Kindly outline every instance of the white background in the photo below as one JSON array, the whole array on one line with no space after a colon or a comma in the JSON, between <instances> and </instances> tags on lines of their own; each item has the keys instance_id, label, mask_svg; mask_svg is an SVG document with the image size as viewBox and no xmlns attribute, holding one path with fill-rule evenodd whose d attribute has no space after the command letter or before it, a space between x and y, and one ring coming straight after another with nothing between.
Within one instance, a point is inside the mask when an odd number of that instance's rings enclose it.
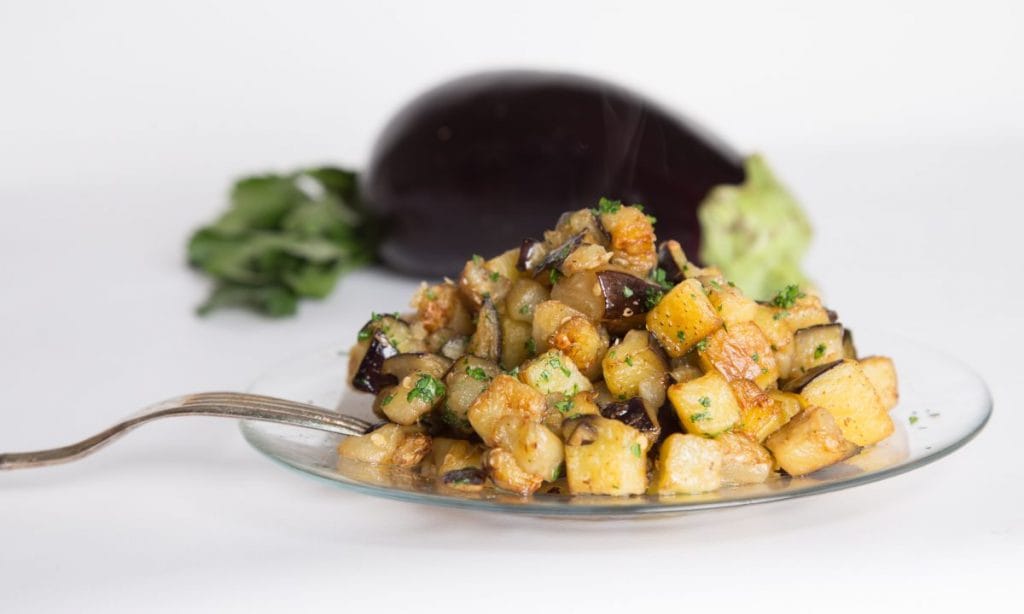
<instances>
[{"instance_id":1,"label":"white background","mask_svg":"<svg viewBox=\"0 0 1024 614\"><path fill-rule=\"evenodd\" d=\"M996 414L980 438L944 461L886 482L812 499L667 519L624 522L545 521L440 510L361 497L283 471L248 449L231 423L200 419L149 426L86 462L0 477L0 612L354 611L362 603L388 610L608 609L621 612L661 604L677 610L698 607L843 611L971 605L1013 611L1024 554L1019 392L1024 296L1020 288L1024 191L1024 10L1015 2L699 3L590 3L176 2L161 5L131 2L2 2L0 19L0 450L44 448L89 434L149 402L187 391L243 388L260 371L290 355L349 340L368 312L402 305L413 282L366 271L351 275L328 301L304 306L299 318L278 322L232 312L201 320L190 314L207 285L183 266L183 244L191 228L219 212L232 176L323 161L361 165L388 114L421 88L456 73L492 66L556 67L612 77L700 119L745 150L763 150L809 208L817 233L808 266L849 323L901 331L964 358L987 377L996 400Z\"/></svg>"}]
</instances>

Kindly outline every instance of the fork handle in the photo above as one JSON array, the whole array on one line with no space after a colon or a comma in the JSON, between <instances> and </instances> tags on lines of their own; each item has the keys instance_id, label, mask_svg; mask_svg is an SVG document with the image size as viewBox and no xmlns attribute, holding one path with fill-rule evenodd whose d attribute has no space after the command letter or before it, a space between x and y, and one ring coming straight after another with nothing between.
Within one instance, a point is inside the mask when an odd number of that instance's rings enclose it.
<instances>
[{"instance_id":1,"label":"fork handle","mask_svg":"<svg viewBox=\"0 0 1024 614\"><path fill-rule=\"evenodd\" d=\"M95 435L66 446L29 452L0 453L0 470L24 469L64 463L76 460L92 453L140 425L159 419L180 416L205 416L252 420L290 425L346 435L360 435L369 431L373 426L368 422L311 405L266 396L236 393L199 393L174 398L155 404Z\"/></svg>"}]
</instances>

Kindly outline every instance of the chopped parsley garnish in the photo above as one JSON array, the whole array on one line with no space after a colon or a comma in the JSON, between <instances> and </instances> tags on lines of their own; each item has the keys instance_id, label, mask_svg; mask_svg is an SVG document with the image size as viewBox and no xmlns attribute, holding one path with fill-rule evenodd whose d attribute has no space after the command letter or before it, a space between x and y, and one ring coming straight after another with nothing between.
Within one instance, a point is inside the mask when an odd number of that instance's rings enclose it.
<instances>
[{"instance_id":1,"label":"chopped parsley garnish","mask_svg":"<svg viewBox=\"0 0 1024 614\"><path fill-rule=\"evenodd\" d=\"M531 337L526 341L524 345L526 349L530 356L536 356L536 345L535 340Z\"/></svg>"},{"instance_id":2,"label":"chopped parsley garnish","mask_svg":"<svg viewBox=\"0 0 1024 614\"><path fill-rule=\"evenodd\" d=\"M609 214L618 212L622 205L621 200L613 200L603 197L601 197L596 212L600 214Z\"/></svg>"},{"instance_id":3,"label":"chopped parsley garnish","mask_svg":"<svg viewBox=\"0 0 1024 614\"><path fill-rule=\"evenodd\" d=\"M709 408L711 405L711 399L706 396L702 396L698 399L698 403L705 408Z\"/></svg>"},{"instance_id":4,"label":"chopped parsley garnish","mask_svg":"<svg viewBox=\"0 0 1024 614\"><path fill-rule=\"evenodd\" d=\"M627 287L623 287L623 296L627 298L633 297L634 293L634 292L631 288Z\"/></svg>"},{"instance_id":5,"label":"chopped parsley garnish","mask_svg":"<svg viewBox=\"0 0 1024 614\"><path fill-rule=\"evenodd\" d=\"M480 367L475 367L467 365L466 370L467 375L476 380L484 382L491 380L484 369Z\"/></svg>"},{"instance_id":6,"label":"chopped parsley garnish","mask_svg":"<svg viewBox=\"0 0 1024 614\"><path fill-rule=\"evenodd\" d=\"M530 313L531 307L529 304L524 304L518 310L521 315L527 315Z\"/></svg>"},{"instance_id":7,"label":"chopped parsley garnish","mask_svg":"<svg viewBox=\"0 0 1024 614\"><path fill-rule=\"evenodd\" d=\"M656 224L658 219L654 216L648 214L647 216L646 214L646 218L648 221L652 226Z\"/></svg>"},{"instance_id":8,"label":"chopped parsley garnish","mask_svg":"<svg viewBox=\"0 0 1024 614\"><path fill-rule=\"evenodd\" d=\"M432 289L428 289L425 293L426 298L430 301L433 301L437 299L437 295L435 291Z\"/></svg>"},{"instance_id":9,"label":"chopped parsley garnish","mask_svg":"<svg viewBox=\"0 0 1024 614\"><path fill-rule=\"evenodd\" d=\"M489 277L490 281L495 282L499 280L501 276L498 272L490 272Z\"/></svg>"},{"instance_id":10,"label":"chopped parsley garnish","mask_svg":"<svg viewBox=\"0 0 1024 614\"><path fill-rule=\"evenodd\" d=\"M430 405L446 393L444 384L434 377L428 374L420 374L414 387L407 395L407 400L411 402L419 398Z\"/></svg>"},{"instance_id":11,"label":"chopped parsley garnish","mask_svg":"<svg viewBox=\"0 0 1024 614\"><path fill-rule=\"evenodd\" d=\"M648 311L654 308L661 300L665 292L649 290L645 298L645 306Z\"/></svg>"},{"instance_id":12,"label":"chopped parsley garnish","mask_svg":"<svg viewBox=\"0 0 1024 614\"><path fill-rule=\"evenodd\" d=\"M710 283L715 289L719 290L723 289L720 283L716 280L712 279Z\"/></svg>"},{"instance_id":13,"label":"chopped parsley garnish","mask_svg":"<svg viewBox=\"0 0 1024 614\"><path fill-rule=\"evenodd\" d=\"M759 362L760 358L759 354L755 352L751 355L751 359L756 363Z\"/></svg>"},{"instance_id":14,"label":"chopped parsley garnish","mask_svg":"<svg viewBox=\"0 0 1024 614\"><path fill-rule=\"evenodd\" d=\"M472 254L472 262L476 265L481 265L483 262L483 258L479 255L474 254L473 256Z\"/></svg>"},{"instance_id":15,"label":"chopped parsley garnish","mask_svg":"<svg viewBox=\"0 0 1024 614\"><path fill-rule=\"evenodd\" d=\"M705 338L699 341L695 346L698 352L705 352L709 344L709 340Z\"/></svg>"},{"instance_id":16,"label":"chopped parsley garnish","mask_svg":"<svg viewBox=\"0 0 1024 614\"><path fill-rule=\"evenodd\" d=\"M685 342L686 337L685 332L681 330L676 333L676 336L680 342Z\"/></svg>"},{"instance_id":17,"label":"chopped parsley garnish","mask_svg":"<svg viewBox=\"0 0 1024 614\"><path fill-rule=\"evenodd\" d=\"M814 350L813 357L815 360L819 359L824 356L827 348L825 344L821 343L816 346Z\"/></svg>"},{"instance_id":18,"label":"chopped parsley garnish","mask_svg":"<svg viewBox=\"0 0 1024 614\"><path fill-rule=\"evenodd\" d=\"M387 395L383 398L381 402L381 406L385 406L389 404L393 399L395 395L396 394L392 393Z\"/></svg>"},{"instance_id":19,"label":"chopped parsley garnish","mask_svg":"<svg viewBox=\"0 0 1024 614\"><path fill-rule=\"evenodd\" d=\"M784 309L793 307L798 299L807 296L800 289L799 285L788 285L783 289L778 292L772 300L772 304L776 306Z\"/></svg>"},{"instance_id":20,"label":"chopped parsley garnish","mask_svg":"<svg viewBox=\"0 0 1024 614\"><path fill-rule=\"evenodd\" d=\"M632 356L631 356L626 355L625 362L628 366L632 367L634 363L633 364L633 360Z\"/></svg>"},{"instance_id":21,"label":"chopped parsley garnish","mask_svg":"<svg viewBox=\"0 0 1024 614\"><path fill-rule=\"evenodd\" d=\"M554 268L550 270L549 276L549 280L552 285L556 284L559 279L561 275L559 270Z\"/></svg>"},{"instance_id":22,"label":"chopped parsley garnish","mask_svg":"<svg viewBox=\"0 0 1024 614\"><path fill-rule=\"evenodd\" d=\"M567 395L563 400L555 403L554 405L557 410L564 414L569 412L573 407L573 398Z\"/></svg>"},{"instance_id":23,"label":"chopped parsley garnish","mask_svg":"<svg viewBox=\"0 0 1024 614\"><path fill-rule=\"evenodd\" d=\"M554 368L559 369L566 377L570 377L572 374L569 368L564 365L558 357L553 357L548 360L548 364Z\"/></svg>"},{"instance_id":24,"label":"chopped parsley garnish","mask_svg":"<svg viewBox=\"0 0 1024 614\"><path fill-rule=\"evenodd\" d=\"M917 415L912 415L908 417L909 424L913 425L917 423L919 419Z\"/></svg>"},{"instance_id":25,"label":"chopped parsley garnish","mask_svg":"<svg viewBox=\"0 0 1024 614\"><path fill-rule=\"evenodd\" d=\"M547 370L543 370L540 374L540 379L545 382L546 382L550 380L550 375L548 371Z\"/></svg>"},{"instance_id":26,"label":"chopped parsley garnish","mask_svg":"<svg viewBox=\"0 0 1024 614\"><path fill-rule=\"evenodd\" d=\"M358 341L364 341L370 338L372 333L370 327L365 327L360 330L357 336Z\"/></svg>"},{"instance_id":27,"label":"chopped parsley garnish","mask_svg":"<svg viewBox=\"0 0 1024 614\"><path fill-rule=\"evenodd\" d=\"M711 419L709 413L705 411L706 412L701 412L695 413L690 415L690 422L698 422L707 420Z\"/></svg>"},{"instance_id":28,"label":"chopped parsley garnish","mask_svg":"<svg viewBox=\"0 0 1024 614\"><path fill-rule=\"evenodd\" d=\"M652 274L652 280L657 283L664 288L669 289L673 286L667 279L667 274L665 270L661 267L657 267Z\"/></svg>"},{"instance_id":29,"label":"chopped parsley garnish","mask_svg":"<svg viewBox=\"0 0 1024 614\"><path fill-rule=\"evenodd\" d=\"M773 320L777 321L787 317L790 315L788 311L784 310L778 312L773 315Z\"/></svg>"},{"instance_id":30,"label":"chopped parsley garnish","mask_svg":"<svg viewBox=\"0 0 1024 614\"><path fill-rule=\"evenodd\" d=\"M640 458L642 455L642 449L640 443L635 443L630 448L631 452L635 457Z\"/></svg>"},{"instance_id":31,"label":"chopped parsley garnish","mask_svg":"<svg viewBox=\"0 0 1024 614\"><path fill-rule=\"evenodd\" d=\"M556 481L564 475L565 468L565 464L563 463L553 470L552 474L551 481Z\"/></svg>"}]
</instances>

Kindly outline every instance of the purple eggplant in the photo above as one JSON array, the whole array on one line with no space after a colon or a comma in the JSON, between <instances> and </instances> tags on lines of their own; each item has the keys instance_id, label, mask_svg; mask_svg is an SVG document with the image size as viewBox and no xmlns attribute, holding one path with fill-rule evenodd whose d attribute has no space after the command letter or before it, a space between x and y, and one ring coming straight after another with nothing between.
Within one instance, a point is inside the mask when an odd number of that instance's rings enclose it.
<instances>
[{"instance_id":1,"label":"purple eggplant","mask_svg":"<svg viewBox=\"0 0 1024 614\"><path fill-rule=\"evenodd\" d=\"M391 357L398 355L398 351L391 343L384 331L376 330L372 334L367 352L360 363L352 382L353 387L361 391L376 394L385 387L396 384L398 380L395 376L383 372L384 361Z\"/></svg>"},{"instance_id":2,"label":"purple eggplant","mask_svg":"<svg viewBox=\"0 0 1024 614\"><path fill-rule=\"evenodd\" d=\"M597 272L596 277L605 303L604 320L615 320L631 317L648 311L656 305L666 290L660 285L630 274L618 271L608 270Z\"/></svg>"},{"instance_id":3,"label":"purple eggplant","mask_svg":"<svg viewBox=\"0 0 1024 614\"><path fill-rule=\"evenodd\" d=\"M603 407L600 411L603 417L617 420L644 433L655 433L655 439L659 427L652 421L646 410L642 400L638 397L634 397L627 400L614 402Z\"/></svg>"},{"instance_id":4,"label":"purple eggplant","mask_svg":"<svg viewBox=\"0 0 1024 614\"><path fill-rule=\"evenodd\" d=\"M643 205L658 218L658 234L679 240L690 257L698 257L701 237L696 208L715 185L743 183L745 174L741 157L690 122L663 109L638 94L603 81L564 74L524 71L497 71L477 74L444 83L413 100L388 123L376 144L362 184L362 197L369 211L384 218L388 229L378 255L388 264L406 273L437 276L457 272L468 254L495 252L495 246L516 245L525 237L539 236L562 211L593 206L603 196Z\"/></svg>"}]
</instances>

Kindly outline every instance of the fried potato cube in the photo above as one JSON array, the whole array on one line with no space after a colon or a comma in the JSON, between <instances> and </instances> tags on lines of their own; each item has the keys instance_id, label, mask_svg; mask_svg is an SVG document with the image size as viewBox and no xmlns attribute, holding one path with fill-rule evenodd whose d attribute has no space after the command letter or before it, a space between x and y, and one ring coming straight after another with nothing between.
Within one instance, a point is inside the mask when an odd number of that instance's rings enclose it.
<instances>
[{"instance_id":1,"label":"fried potato cube","mask_svg":"<svg viewBox=\"0 0 1024 614\"><path fill-rule=\"evenodd\" d=\"M894 425L874 386L856 361L847 359L817 376L804 387L800 393L806 404L825 408L835 419L846 439L860 446L871 445L889 436L894 431Z\"/></svg>"},{"instance_id":2,"label":"fried potato cube","mask_svg":"<svg viewBox=\"0 0 1024 614\"><path fill-rule=\"evenodd\" d=\"M532 360L521 365L519 375L520 380L534 389L544 394L556 393L564 395L571 395L577 392L591 390L592 385L589 379L583 375L573 361L559 350L551 349Z\"/></svg>"},{"instance_id":3,"label":"fried potato cube","mask_svg":"<svg viewBox=\"0 0 1024 614\"><path fill-rule=\"evenodd\" d=\"M703 339L722 327L722 320L704 292L702 285L695 279L689 279L678 284L664 296L656 306L648 312L646 319L647 329L654 335L670 357L675 358L682 356Z\"/></svg>"},{"instance_id":4,"label":"fried potato cube","mask_svg":"<svg viewBox=\"0 0 1024 614\"><path fill-rule=\"evenodd\" d=\"M722 484L723 457L721 444L717 441L694 435L677 433L671 435L662 443L651 490L655 494L663 495L678 494L696 494L717 490Z\"/></svg>"},{"instance_id":5,"label":"fried potato cube","mask_svg":"<svg viewBox=\"0 0 1024 614\"><path fill-rule=\"evenodd\" d=\"M553 481L557 478L564 459L564 452L562 440L545 425L513 418L504 418L497 427L495 436L498 446L511 452L520 468L545 480Z\"/></svg>"},{"instance_id":6,"label":"fried potato cube","mask_svg":"<svg viewBox=\"0 0 1024 614\"><path fill-rule=\"evenodd\" d=\"M719 276L713 276L699 278L703 285L710 302L715 308L725 325L729 327L754 320L759 307L758 303L745 295L734 285Z\"/></svg>"},{"instance_id":7,"label":"fried potato cube","mask_svg":"<svg viewBox=\"0 0 1024 614\"><path fill-rule=\"evenodd\" d=\"M754 381L764 390L778 380L778 371L774 354L768 341L758 326L751 322L744 322L737 325L719 329L709 337L706 348L698 354L704 371L717 370L729 381L744 379Z\"/></svg>"},{"instance_id":8,"label":"fried potato cube","mask_svg":"<svg viewBox=\"0 0 1024 614\"><path fill-rule=\"evenodd\" d=\"M594 415L588 415L566 421L564 426L566 471L569 490L573 494L628 495L645 493L647 485L647 452L650 442L640 431L619 421Z\"/></svg>"},{"instance_id":9,"label":"fried potato cube","mask_svg":"<svg viewBox=\"0 0 1024 614\"><path fill-rule=\"evenodd\" d=\"M798 330L818 325L827 324L831 322L828 312L822 304L819 297L809 294L804 296L797 298L792 306L784 308L776 307L773 315L791 329L794 333Z\"/></svg>"},{"instance_id":10,"label":"fried potato cube","mask_svg":"<svg viewBox=\"0 0 1024 614\"><path fill-rule=\"evenodd\" d=\"M459 280L459 287L466 298L477 308L483 305L484 300L488 298L496 304L503 302L518 274L515 264L518 254L518 250L510 250L501 255L485 262L480 256L475 256L465 264Z\"/></svg>"},{"instance_id":11,"label":"fried potato cube","mask_svg":"<svg viewBox=\"0 0 1024 614\"><path fill-rule=\"evenodd\" d=\"M543 419L546 407L544 396L529 386L505 374L495 376L488 388L477 396L468 409L467 416L471 425L487 446L496 446L495 432L500 419L510 416L533 422L539 422Z\"/></svg>"},{"instance_id":12,"label":"fried potato cube","mask_svg":"<svg viewBox=\"0 0 1024 614\"><path fill-rule=\"evenodd\" d=\"M501 366L506 369L512 369L527 359L531 357L532 337L532 327L530 323L515 320L504 316L501 320Z\"/></svg>"},{"instance_id":13,"label":"fried potato cube","mask_svg":"<svg viewBox=\"0 0 1024 614\"><path fill-rule=\"evenodd\" d=\"M417 319L427 333L432 333L441 329L449 329L460 335L470 335L473 331L472 315L469 310L464 304L458 287L452 281L446 281L433 287L423 283L411 302L411 306L417 310Z\"/></svg>"},{"instance_id":14,"label":"fried potato cube","mask_svg":"<svg viewBox=\"0 0 1024 614\"><path fill-rule=\"evenodd\" d=\"M667 395L681 422L688 433L711 437L727 431L739 423L740 417L740 409L728 383L723 376L716 371L712 371L696 379L670 386Z\"/></svg>"},{"instance_id":15,"label":"fried potato cube","mask_svg":"<svg viewBox=\"0 0 1024 614\"><path fill-rule=\"evenodd\" d=\"M870 356L859 361L862 370L875 389L887 412L891 411L896 405L899 398L897 376L892 358L881 356Z\"/></svg>"},{"instance_id":16,"label":"fried potato cube","mask_svg":"<svg viewBox=\"0 0 1024 614\"><path fill-rule=\"evenodd\" d=\"M640 209L630 206L619 206L618 208L600 213L601 226L610 234L612 253L611 264L626 267L643 278L657 265L656 240L654 230L650 220Z\"/></svg>"},{"instance_id":17,"label":"fried potato cube","mask_svg":"<svg viewBox=\"0 0 1024 614\"><path fill-rule=\"evenodd\" d=\"M546 352L549 348L549 340L562 323L574 317L586 317L583 313L557 300L548 300L535 305L532 323L532 339L535 352Z\"/></svg>"},{"instance_id":18,"label":"fried potato cube","mask_svg":"<svg viewBox=\"0 0 1024 614\"><path fill-rule=\"evenodd\" d=\"M667 381L668 366L662 354L656 349L648 332L640 330L631 330L625 336L622 341L607 351L602 362L602 369L605 383L613 396L619 399L625 399L640 396L641 386L646 383L655 383L664 388Z\"/></svg>"},{"instance_id":19,"label":"fried potato cube","mask_svg":"<svg viewBox=\"0 0 1024 614\"><path fill-rule=\"evenodd\" d=\"M773 461L769 452L750 436L742 433L728 432L715 438L720 445L722 453L722 480L727 483L738 484L749 484L765 482L772 470Z\"/></svg>"},{"instance_id":20,"label":"fried potato cube","mask_svg":"<svg viewBox=\"0 0 1024 614\"><path fill-rule=\"evenodd\" d=\"M829 411L820 407L810 407L796 416L782 428L770 436L765 442L765 447L771 452L779 466L791 476L800 476L810 473L848 458L857 452L857 446L845 438L841 429Z\"/></svg>"},{"instance_id":21,"label":"fried potato cube","mask_svg":"<svg viewBox=\"0 0 1024 614\"><path fill-rule=\"evenodd\" d=\"M430 452L431 462L438 476L442 476L447 472L471 468L483 468L482 457L485 450L481 445L466 440L436 437L432 441L431 454Z\"/></svg>"},{"instance_id":22,"label":"fried potato cube","mask_svg":"<svg viewBox=\"0 0 1024 614\"><path fill-rule=\"evenodd\" d=\"M488 475L499 488L525 496L531 494L540 488L543 482L542 478L521 468L511 452L503 448L491 448L484 455L484 464Z\"/></svg>"},{"instance_id":23,"label":"fried potato cube","mask_svg":"<svg viewBox=\"0 0 1024 614\"><path fill-rule=\"evenodd\" d=\"M601 373L601 362L609 346L609 336L603 327L594 324L582 316L575 316L563 322L555 331L548 340L550 347L561 351L571 360L588 379L596 379Z\"/></svg>"},{"instance_id":24,"label":"fried potato cube","mask_svg":"<svg viewBox=\"0 0 1024 614\"><path fill-rule=\"evenodd\" d=\"M783 426L791 418L785 414L783 406L762 390L753 382L749 380L736 380L730 383L730 387L740 409L740 420L738 426L739 431L751 436L756 442L763 442L765 438Z\"/></svg>"},{"instance_id":25,"label":"fried potato cube","mask_svg":"<svg viewBox=\"0 0 1024 614\"><path fill-rule=\"evenodd\" d=\"M419 426L404 426L388 423L367 434L347 437L339 443L337 450L340 457L373 464L409 467L416 465L431 451L431 439Z\"/></svg>"}]
</instances>

